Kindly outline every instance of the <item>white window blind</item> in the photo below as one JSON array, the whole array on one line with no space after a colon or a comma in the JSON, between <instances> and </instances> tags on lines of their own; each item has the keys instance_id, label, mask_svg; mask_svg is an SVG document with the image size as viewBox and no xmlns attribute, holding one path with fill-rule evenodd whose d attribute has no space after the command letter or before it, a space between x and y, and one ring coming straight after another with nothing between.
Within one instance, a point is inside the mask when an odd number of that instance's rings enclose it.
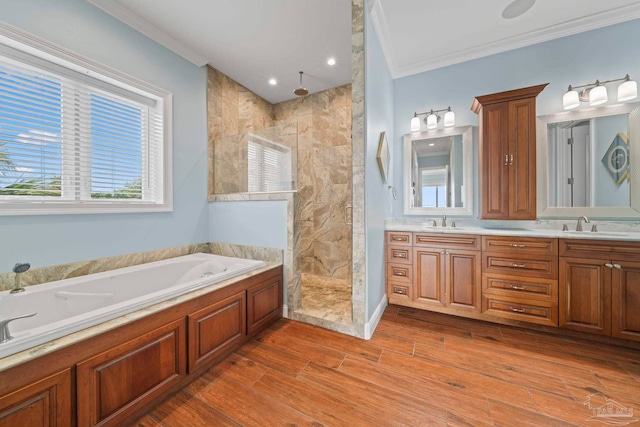
<instances>
[{"instance_id":1,"label":"white window blind","mask_svg":"<svg viewBox=\"0 0 640 427\"><path fill-rule=\"evenodd\" d=\"M74 209L81 211L118 211L118 206L129 212L151 206L167 207L165 169L166 144L164 129L165 118L162 98L123 84L119 86L113 79L97 78L95 73L82 74L75 70L0 44L0 213L4 214L52 206L68 213L75 213Z\"/></svg>"},{"instance_id":2,"label":"white window blind","mask_svg":"<svg viewBox=\"0 0 640 427\"><path fill-rule=\"evenodd\" d=\"M292 189L291 152L290 148L250 133L248 145L248 192L262 192L287 191Z\"/></svg>"}]
</instances>

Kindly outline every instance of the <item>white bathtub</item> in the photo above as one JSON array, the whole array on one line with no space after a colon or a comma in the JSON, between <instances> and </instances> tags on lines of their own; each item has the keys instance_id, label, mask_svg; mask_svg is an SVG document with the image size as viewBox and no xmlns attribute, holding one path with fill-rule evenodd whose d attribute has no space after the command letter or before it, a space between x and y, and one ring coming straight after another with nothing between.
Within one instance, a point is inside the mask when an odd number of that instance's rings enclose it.
<instances>
[{"instance_id":1,"label":"white bathtub","mask_svg":"<svg viewBox=\"0 0 640 427\"><path fill-rule=\"evenodd\" d=\"M9 291L0 292L0 321L12 317L37 312L33 317L13 321L8 325L13 339L0 345L0 359L18 352L174 297L262 267L267 264L260 261L198 253L155 262L27 287L25 292L10 295Z\"/></svg>"}]
</instances>

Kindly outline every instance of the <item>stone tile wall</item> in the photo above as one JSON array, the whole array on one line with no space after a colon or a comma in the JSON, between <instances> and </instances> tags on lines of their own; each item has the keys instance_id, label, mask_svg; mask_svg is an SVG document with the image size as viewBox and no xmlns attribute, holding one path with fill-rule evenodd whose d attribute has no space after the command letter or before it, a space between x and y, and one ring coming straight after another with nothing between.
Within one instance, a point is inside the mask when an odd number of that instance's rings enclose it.
<instances>
[{"instance_id":1,"label":"stone tile wall","mask_svg":"<svg viewBox=\"0 0 640 427\"><path fill-rule=\"evenodd\" d=\"M300 206L300 251L302 272L324 277L351 280L351 225L344 222L347 215L350 223L351 190L352 186L351 174L351 85L346 85L278 104L274 106L274 118L276 124L297 122L298 132L298 190Z\"/></svg>"}]
</instances>

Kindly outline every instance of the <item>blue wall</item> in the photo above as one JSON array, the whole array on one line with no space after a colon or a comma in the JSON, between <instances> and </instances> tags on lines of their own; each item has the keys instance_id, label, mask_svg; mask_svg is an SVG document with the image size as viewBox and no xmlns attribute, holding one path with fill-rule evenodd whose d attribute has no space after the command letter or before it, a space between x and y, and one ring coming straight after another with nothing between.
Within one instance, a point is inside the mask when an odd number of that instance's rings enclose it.
<instances>
[{"instance_id":1,"label":"blue wall","mask_svg":"<svg viewBox=\"0 0 640 427\"><path fill-rule=\"evenodd\" d=\"M173 93L173 133L174 211L169 213L114 214L102 215L0 216L0 272L8 272L16 261L31 262L35 268L44 266L207 241L209 232L207 197L207 155L206 70L192 64L83 0L0 0L0 20L104 64L160 87Z\"/></svg>"},{"instance_id":2,"label":"blue wall","mask_svg":"<svg viewBox=\"0 0 640 427\"><path fill-rule=\"evenodd\" d=\"M366 249L366 291L367 295L366 308L366 318L368 322L385 294L384 259L384 219L391 217L391 194L383 180L376 160L380 134L384 131L396 160L398 159L396 138L394 137L393 108L394 91L392 78L389 70L377 35L373 27L369 13L365 13L365 24L364 28L365 44L365 109L366 131L365 181ZM391 175L388 185L393 185L393 175ZM365 11L369 10L368 6L365 1ZM393 165L390 173L393 174Z\"/></svg>"},{"instance_id":3,"label":"blue wall","mask_svg":"<svg viewBox=\"0 0 640 427\"><path fill-rule=\"evenodd\" d=\"M470 109L473 97L543 83L551 83L538 97L537 115L545 115L563 111L561 99L569 84L578 85L592 82L597 79L604 80L619 78L628 73L636 80L640 80L640 27L640 19L619 24L446 67L399 79L394 81L394 116L395 142L394 161L396 166L394 178L399 188L399 198L394 204L394 216L403 216L402 171L402 136L410 131L410 120L415 112L450 107L456 112L456 126L475 125L475 145L477 145L477 117ZM609 87L609 104L615 102L615 84ZM477 212L477 180L474 188L475 212ZM474 146L474 166L477 162L477 150Z\"/></svg>"},{"instance_id":4,"label":"blue wall","mask_svg":"<svg viewBox=\"0 0 640 427\"><path fill-rule=\"evenodd\" d=\"M209 241L223 242L244 245L270 247L285 250L287 249L287 201L233 201L211 203L209 207L209 222L210 228Z\"/></svg>"}]
</instances>

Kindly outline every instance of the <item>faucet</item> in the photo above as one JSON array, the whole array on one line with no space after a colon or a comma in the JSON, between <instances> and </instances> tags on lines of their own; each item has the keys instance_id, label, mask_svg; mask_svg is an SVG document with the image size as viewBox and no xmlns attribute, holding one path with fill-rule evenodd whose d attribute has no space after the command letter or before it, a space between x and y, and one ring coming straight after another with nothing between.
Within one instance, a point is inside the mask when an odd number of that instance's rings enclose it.
<instances>
[{"instance_id":1,"label":"faucet","mask_svg":"<svg viewBox=\"0 0 640 427\"><path fill-rule=\"evenodd\" d=\"M10 333L8 326L9 323L14 320L26 318L35 316L38 313L36 312L28 314L21 315L6 319L0 321L0 344L9 341L13 338Z\"/></svg>"},{"instance_id":2,"label":"faucet","mask_svg":"<svg viewBox=\"0 0 640 427\"><path fill-rule=\"evenodd\" d=\"M586 216L582 216L578 218L577 222L576 231L583 231L582 224L584 220L584 223L588 223L590 222L588 218Z\"/></svg>"},{"instance_id":3,"label":"faucet","mask_svg":"<svg viewBox=\"0 0 640 427\"><path fill-rule=\"evenodd\" d=\"M16 274L15 279L15 284L14 288L10 292L11 294L20 293L26 290L21 286L21 275L30 269L30 263L16 263L12 270Z\"/></svg>"},{"instance_id":4,"label":"faucet","mask_svg":"<svg viewBox=\"0 0 640 427\"><path fill-rule=\"evenodd\" d=\"M434 219L432 222L432 227L435 228L437 227L437 221Z\"/></svg>"},{"instance_id":5,"label":"faucet","mask_svg":"<svg viewBox=\"0 0 640 427\"><path fill-rule=\"evenodd\" d=\"M446 214L443 214L442 219L442 227L446 227L447 226L446 219Z\"/></svg>"}]
</instances>

